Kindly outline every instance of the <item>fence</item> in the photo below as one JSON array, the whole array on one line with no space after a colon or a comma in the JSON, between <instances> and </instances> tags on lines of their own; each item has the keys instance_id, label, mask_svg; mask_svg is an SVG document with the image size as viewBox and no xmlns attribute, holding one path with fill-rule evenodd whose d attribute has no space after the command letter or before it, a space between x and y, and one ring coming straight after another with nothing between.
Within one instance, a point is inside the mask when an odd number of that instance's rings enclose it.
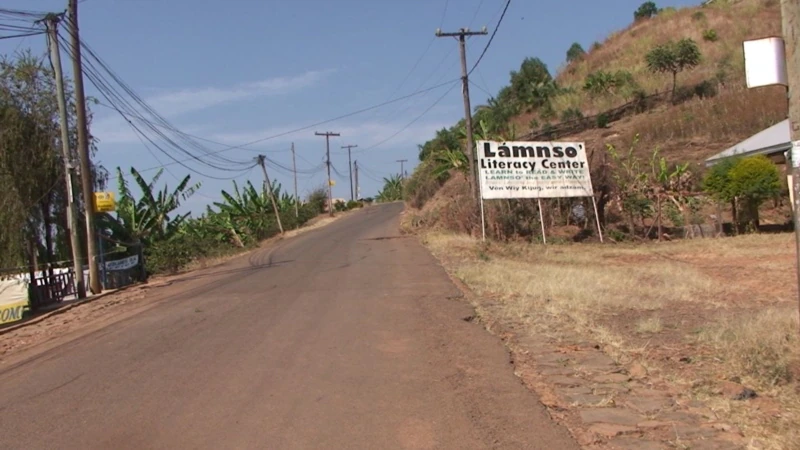
<instances>
[{"instance_id":1,"label":"fence","mask_svg":"<svg viewBox=\"0 0 800 450\"><path fill-rule=\"evenodd\" d=\"M666 91L639 97L627 103L609 110L600 113L593 116L583 117L562 122L552 126L546 126L538 130L533 130L519 139L524 140L538 140L542 139L551 140L583 132L593 128L600 128L601 116L606 123L615 122L627 116L644 112L654 108L662 104L670 99L672 95L672 90Z\"/></svg>"},{"instance_id":2,"label":"fence","mask_svg":"<svg viewBox=\"0 0 800 450\"><path fill-rule=\"evenodd\" d=\"M14 300L25 301L26 296L29 308L33 310L39 309L68 300L77 299L76 277L71 261L63 261L56 263L48 264L40 270L31 270L31 268L21 268L0 270L0 280L3 284L0 290L0 304L8 303ZM100 270L101 284L105 290L121 288L139 282L147 281L141 244L129 244L122 255L135 254L119 258L119 252L101 253L100 258ZM88 266L83 266L85 284L88 286L89 276ZM115 257L117 258L106 261L106 258Z\"/></svg>"}]
</instances>

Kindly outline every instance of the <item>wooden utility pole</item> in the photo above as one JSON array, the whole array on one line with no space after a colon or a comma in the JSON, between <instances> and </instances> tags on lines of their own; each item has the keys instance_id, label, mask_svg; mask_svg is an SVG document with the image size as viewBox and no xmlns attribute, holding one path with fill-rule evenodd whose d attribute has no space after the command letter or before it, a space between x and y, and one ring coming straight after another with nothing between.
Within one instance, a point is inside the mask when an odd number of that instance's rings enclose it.
<instances>
[{"instance_id":1,"label":"wooden utility pole","mask_svg":"<svg viewBox=\"0 0 800 450\"><path fill-rule=\"evenodd\" d=\"M291 148L293 164L294 191L295 199L295 214L297 219L299 216L299 202L297 182L297 174L296 165L295 150L294 143L292 143ZM298 226L299 228L299 223Z\"/></svg>"},{"instance_id":2,"label":"wooden utility pole","mask_svg":"<svg viewBox=\"0 0 800 450\"><path fill-rule=\"evenodd\" d=\"M271 183L266 169L265 160L266 159L264 155L260 155L256 158L261 167L265 178L266 188L269 197L271 202L278 226L281 234L284 233L277 204L275 199Z\"/></svg>"},{"instance_id":3,"label":"wooden utility pole","mask_svg":"<svg viewBox=\"0 0 800 450\"><path fill-rule=\"evenodd\" d=\"M326 157L327 173L328 195L328 202L329 214L332 218L334 215L332 197L332 187L330 171L331 167L330 156L330 151L329 140L331 136L340 136L340 133L326 132L322 133L318 132L315 132L315 135L320 136L325 136L326 140Z\"/></svg>"},{"instance_id":4,"label":"wooden utility pole","mask_svg":"<svg viewBox=\"0 0 800 450\"><path fill-rule=\"evenodd\" d=\"M89 274L90 291L98 295L102 290L98 263L97 240L95 221L94 184L92 177L92 167L90 157L88 137L88 130L85 99L78 20L78 0L69 0L68 9L69 13L71 44L72 48L76 106L77 138L80 167L81 185L85 210Z\"/></svg>"},{"instance_id":5,"label":"wooden utility pole","mask_svg":"<svg viewBox=\"0 0 800 450\"><path fill-rule=\"evenodd\" d=\"M57 25L60 20L58 16L50 14L44 19L47 28L48 46L50 50L56 84L61 136L62 155L64 159L67 200L68 206L67 211L74 272L76 293L78 299L86 298L86 289L82 261L82 248L79 235L79 219L77 207L74 201L74 173L69 143L69 125L63 81L63 75L60 56L60 49L58 41Z\"/></svg>"},{"instance_id":6,"label":"wooden utility pole","mask_svg":"<svg viewBox=\"0 0 800 450\"><path fill-rule=\"evenodd\" d=\"M405 178L404 165L404 163L408 161L407 159L400 159L402 160L397 160L395 161L400 163L400 178L403 179Z\"/></svg>"},{"instance_id":7,"label":"wooden utility pole","mask_svg":"<svg viewBox=\"0 0 800 450\"><path fill-rule=\"evenodd\" d=\"M461 28L458 32L444 33L437 29L436 34L437 37L458 37L460 53L462 78L462 88L465 116L467 146L466 151L468 158L470 175L469 179L472 197L477 200L475 161L475 152L472 122L472 115L470 103L468 75L466 57L466 37L471 36L488 34L485 28L480 31L471 31L467 28Z\"/></svg>"},{"instance_id":8,"label":"wooden utility pole","mask_svg":"<svg viewBox=\"0 0 800 450\"><path fill-rule=\"evenodd\" d=\"M355 188L357 198L360 198L359 182L358 175L358 165L357 161L354 161L354 168Z\"/></svg>"},{"instance_id":9,"label":"wooden utility pole","mask_svg":"<svg viewBox=\"0 0 800 450\"><path fill-rule=\"evenodd\" d=\"M350 183L351 201L355 201L355 196L353 182L352 164L351 153L351 148L357 148L357 145L348 145L340 147L348 149L348 159L349 175Z\"/></svg>"},{"instance_id":10,"label":"wooden utility pole","mask_svg":"<svg viewBox=\"0 0 800 450\"><path fill-rule=\"evenodd\" d=\"M793 220L796 239L796 248L798 287L800 287L800 51L797 47L800 43L800 3L796 0L781 0L781 5L783 40L785 45L785 65L787 70L789 113L791 148L791 165L793 200Z\"/></svg>"}]
</instances>

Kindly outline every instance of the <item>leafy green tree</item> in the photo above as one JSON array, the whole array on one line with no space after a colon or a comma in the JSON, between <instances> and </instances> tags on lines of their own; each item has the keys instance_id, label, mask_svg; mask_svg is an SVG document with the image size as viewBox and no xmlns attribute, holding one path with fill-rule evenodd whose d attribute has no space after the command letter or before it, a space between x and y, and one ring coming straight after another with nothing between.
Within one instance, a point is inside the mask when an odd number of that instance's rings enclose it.
<instances>
[{"instance_id":1,"label":"leafy green tree","mask_svg":"<svg viewBox=\"0 0 800 450\"><path fill-rule=\"evenodd\" d=\"M741 159L730 171L729 177L737 196L743 198L746 215L752 226L757 229L759 222L759 207L765 200L775 197L780 193L781 187L779 169L764 154Z\"/></svg>"},{"instance_id":2,"label":"leafy green tree","mask_svg":"<svg viewBox=\"0 0 800 450\"><path fill-rule=\"evenodd\" d=\"M420 161L423 161L435 154L437 152L443 150L455 150L461 147L461 143L455 127L451 127L450 129L444 128L436 132L436 136L431 140L420 146L419 147L419 157Z\"/></svg>"},{"instance_id":3,"label":"leafy green tree","mask_svg":"<svg viewBox=\"0 0 800 450\"><path fill-rule=\"evenodd\" d=\"M630 91L637 86L634 79L630 72L623 70L619 70L615 72L599 70L588 74L584 83L583 89L594 96L616 95L623 94L627 91Z\"/></svg>"},{"instance_id":4,"label":"leafy green tree","mask_svg":"<svg viewBox=\"0 0 800 450\"><path fill-rule=\"evenodd\" d=\"M637 20L647 19L651 18L659 13L659 10L656 4L652 1L647 1L640 5L638 9L634 13L634 19Z\"/></svg>"},{"instance_id":5,"label":"leafy green tree","mask_svg":"<svg viewBox=\"0 0 800 450\"><path fill-rule=\"evenodd\" d=\"M739 159L731 159L722 161L716 165L706 174L703 184L704 190L718 200L734 202L734 212L737 223L748 222L756 230L759 223L758 207L766 200L780 194L781 188L781 177L778 168L765 155L757 155ZM740 215L737 206L741 199L741 210L744 214Z\"/></svg>"},{"instance_id":6,"label":"leafy green tree","mask_svg":"<svg viewBox=\"0 0 800 450\"><path fill-rule=\"evenodd\" d=\"M2 194L0 201L0 264L7 267L42 261L70 258L66 216L67 195L63 172L64 168L55 84L52 70L42 57L36 56L29 50L18 52L12 57L0 56L0 190ZM74 123L74 104L71 84L67 78L65 82L69 125ZM75 128L69 126L69 148L76 148ZM104 170L98 165L92 168L98 180L102 181ZM80 208L84 210L80 195L75 195Z\"/></svg>"},{"instance_id":7,"label":"leafy green tree","mask_svg":"<svg viewBox=\"0 0 800 450\"><path fill-rule=\"evenodd\" d=\"M707 171L702 183L704 191L717 201L730 202L734 200L737 194L731 181L730 176L731 169L739 162L739 158L727 158L714 165Z\"/></svg>"},{"instance_id":8,"label":"leafy green tree","mask_svg":"<svg viewBox=\"0 0 800 450\"><path fill-rule=\"evenodd\" d=\"M576 42L571 45L566 54L567 62L572 62L581 59L586 53L582 46Z\"/></svg>"},{"instance_id":9,"label":"leafy green tree","mask_svg":"<svg viewBox=\"0 0 800 450\"><path fill-rule=\"evenodd\" d=\"M674 99L677 86L677 74L685 70L691 69L699 65L702 57L699 49L695 41L689 38L684 38L676 42L671 40L665 44L653 48L646 56L646 62L649 70L655 73L670 73L672 76L672 98Z\"/></svg>"},{"instance_id":10,"label":"leafy green tree","mask_svg":"<svg viewBox=\"0 0 800 450\"><path fill-rule=\"evenodd\" d=\"M546 66L539 58L528 58L524 59L519 71L512 71L510 78L510 94L518 101L526 105L530 108L538 108L549 103L552 97L557 91L554 81Z\"/></svg>"}]
</instances>

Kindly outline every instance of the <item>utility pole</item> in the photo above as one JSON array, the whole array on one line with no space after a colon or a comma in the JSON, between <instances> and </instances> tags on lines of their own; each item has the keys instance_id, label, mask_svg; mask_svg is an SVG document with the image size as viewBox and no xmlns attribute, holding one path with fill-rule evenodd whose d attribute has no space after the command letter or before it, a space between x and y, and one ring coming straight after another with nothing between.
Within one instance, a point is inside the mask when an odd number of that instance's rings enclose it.
<instances>
[{"instance_id":1,"label":"utility pole","mask_svg":"<svg viewBox=\"0 0 800 450\"><path fill-rule=\"evenodd\" d=\"M94 189L92 175L92 171L89 148L85 98L81 57L81 50L78 21L78 0L69 0L68 11L71 24L70 31L73 59L76 111L78 152L80 163L81 184L85 209L89 274L90 291L97 295L102 291L102 287L99 273L95 221Z\"/></svg>"},{"instance_id":2,"label":"utility pole","mask_svg":"<svg viewBox=\"0 0 800 450\"><path fill-rule=\"evenodd\" d=\"M355 188L357 198L360 198L359 182L358 175L358 164L356 160L354 163L354 168Z\"/></svg>"},{"instance_id":3,"label":"utility pole","mask_svg":"<svg viewBox=\"0 0 800 450\"><path fill-rule=\"evenodd\" d=\"M340 133L326 132L322 133L318 132L315 132L315 135L320 136L325 136L326 140L326 162L327 168L328 190L328 202L329 214L332 218L334 215L332 197L332 190L330 170L331 169L329 140L331 136L340 136Z\"/></svg>"},{"instance_id":4,"label":"utility pole","mask_svg":"<svg viewBox=\"0 0 800 450\"><path fill-rule=\"evenodd\" d=\"M50 50L56 84L61 134L61 140L65 169L65 177L68 207L67 212L71 244L77 298L82 299L86 297L86 288L82 263L82 252L79 234L79 220L77 207L74 201L74 174L71 154L69 146L69 130L68 117L63 82L63 77L57 31L57 25L60 20L58 16L51 14L44 19L47 28L48 46Z\"/></svg>"},{"instance_id":5,"label":"utility pole","mask_svg":"<svg viewBox=\"0 0 800 450\"><path fill-rule=\"evenodd\" d=\"M294 144L292 141L291 148L293 164L294 188L295 200L294 205L295 203L295 213L297 219L299 216L299 200L297 182L297 172L296 168L295 149Z\"/></svg>"},{"instance_id":6,"label":"utility pole","mask_svg":"<svg viewBox=\"0 0 800 450\"><path fill-rule=\"evenodd\" d=\"M791 165L793 200L793 220L796 239L796 247L798 286L800 286L800 65L800 52L797 47L800 43L800 3L796 0L781 0L782 26L783 36L785 43L785 64L787 72L790 130L792 146L791 151Z\"/></svg>"},{"instance_id":7,"label":"utility pole","mask_svg":"<svg viewBox=\"0 0 800 450\"><path fill-rule=\"evenodd\" d=\"M274 213L276 218L280 233L283 234L284 232L281 221L279 212L272 188L272 187L266 168L265 163L265 159L266 159L264 155L260 155L256 158L261 167L265 178L265 181L269 198L270 198Z\"/></svg>"},{"instance_id":8,"label":"utility pole","mask_svg":"<svg viewBox=\"0 0 800 450\"><path fill-rule=\"evenodd\" d=\"M467 153L469 164L470 177L469 178L472 198L477 200L475 161L475 149L473 139L472 115L471 110L469 94L469 88L466 55L466 37L471 36L488 34L485 27L480 31L471 31L467 28L461 28L458 32L444 33L438 28L435 35L438 37L454 37L458 38L460 51L462 79L462 90L465 114L467 142Z\"/></svg>"},{"instance_id":9,"label":"utility pole","mask_svg":"<svg viewBox=\"0 0 800 450\"><path fill-rule=\"evenodd\" d=\"M353 184L352 162L351 155L351 149L359 147L356 145L348 145L340 147L348 149L348 158L349 176L350 182L351 200L355 201L355 196Z\"/></svg>"},{"instance_id":10,"label":"utility pole","mask_svg":"<svg viewBox=\"0 0 800 450\"><path fill-rule=\"evenodd\" d=\"M404 171L404 163L408 161L407 159L400 159L402 160L397 160L395 161L400 163L400 175L401 179L404 179L405 178Z\"/></svg>"}]
</instances>

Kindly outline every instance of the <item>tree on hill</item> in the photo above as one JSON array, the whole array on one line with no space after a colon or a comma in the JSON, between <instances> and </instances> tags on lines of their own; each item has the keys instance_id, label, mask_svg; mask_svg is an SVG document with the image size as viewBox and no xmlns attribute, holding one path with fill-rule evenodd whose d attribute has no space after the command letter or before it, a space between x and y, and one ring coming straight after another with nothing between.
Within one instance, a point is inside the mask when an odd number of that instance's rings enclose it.
<instances>
[{"instance_id":1,"label":"tree on hill","mask_svg":"<svg viewBox=\"0 0 800 450\"><path fill-rule=\"evenodd\" d=\"M555 93L553 89L553 79L546 66L540 59L528 57L524 60L519 71L512 71L510 78L510 93L516 101L520 102L530 107L536 108L548 104L551 96Z\"/></svg>"},{"instance_id":2,"label":"tree on hill","mask_svg":"<svg viewBox=\"0 0 800 450\"><path fill-rule=\"evenodd\" d=\"M579 43L575 42L567 51L566 56L567 62L571 62L577 60L581 58L585 55L585 51Z\"/></svg>"},{"instance_id":3,"label":"tree on hill","mask_svg":"<svg viewBox=\"0 0 800 450\"><path fill-rule=\"evenodd\" d=\"M649 70L655 73L668 73L672 74L673 81L672 86L672 97L674 100L677 83L677 74L685 70L694 68L701 62L701 53L695 41L689 38L685 38L676 42L670 41L665 44L653 48L646 56L646 62Z\"/></svg>"},{"instance_id":4,"label":"tree on hill","mask_svg":"<svg viewBox=\"0 0 800 450\"><path fill-rule=\"evenodd\" d=\"M640 5L638 9L634 13L634 19L636 20L647 19L651 18L659 13L659 9L653 1L647 1Z\"/></svg>"},{"instance_id":5,"label":"tree on hill","mask_svg":"<svg viewBox=\"0 0 800 450\"><path fill-rule=\"evenodd\" d=\"M621 90L627 87L634 87L636 83L631 73L624 70L620 70L613 72L599 70L589 74L586 78L584 84L583 89L594 96L609 95L615 95L619 94Z\"/></svg>"}]
</instances>

